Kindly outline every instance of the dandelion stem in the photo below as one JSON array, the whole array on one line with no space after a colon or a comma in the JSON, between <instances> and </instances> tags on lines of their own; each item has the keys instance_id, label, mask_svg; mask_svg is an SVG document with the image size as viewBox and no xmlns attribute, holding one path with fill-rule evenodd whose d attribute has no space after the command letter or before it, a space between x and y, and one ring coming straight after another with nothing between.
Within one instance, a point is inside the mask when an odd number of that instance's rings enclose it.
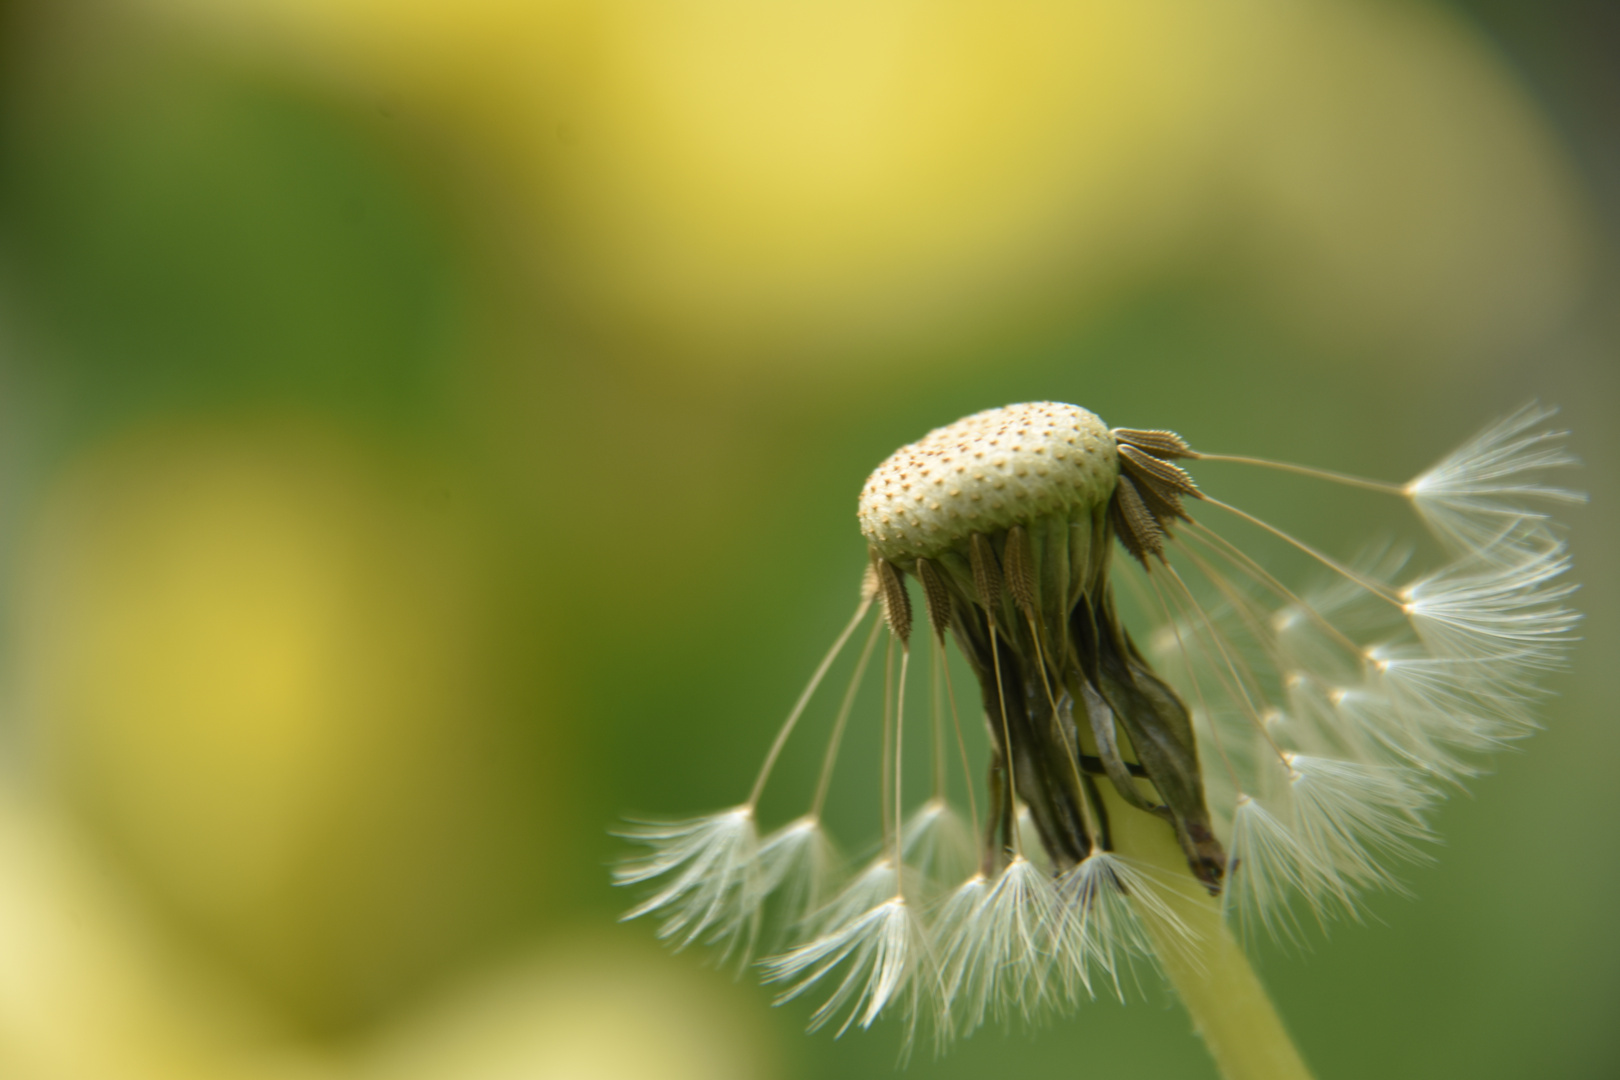
<instances>
[{"instance_id":1,"label":"dandelion stem","mask_svg":"<svg viewBox=\"0 0 1620 1080\"><path fill-rule=\"evenodd\" d=\"M1247 957L1221 918L1220 903L1192 876L1171 829L1158 819L1130 811L1119 794L1105 788L1101 792L1109 807L1115 851L1128 859L1158 887L1157 898L1176 921L1173 925L1152 903L1133 904L1163 971L1180 998L1225 1080L1311 1080L1311 1075Z\"/></svg>"}]
</instances>

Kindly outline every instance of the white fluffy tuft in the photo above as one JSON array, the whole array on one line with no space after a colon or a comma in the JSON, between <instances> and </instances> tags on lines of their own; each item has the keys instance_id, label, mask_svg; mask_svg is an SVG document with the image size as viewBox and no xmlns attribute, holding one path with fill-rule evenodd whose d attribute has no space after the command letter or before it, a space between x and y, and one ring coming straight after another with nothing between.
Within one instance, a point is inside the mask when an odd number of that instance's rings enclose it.
<instances>
[{"instance_id":1,"label":"white fluffy tuft","mask_svg":"<svg viewBox=\"0 0 1620 1080\"><path fill-rule=\"evenodd\" d=\"M976 901L971 909L953 913L950 937L943 941L943 977L947 999L960 1026L971 1032L990 1015L1005 1023L1015 1015L1036 1016L1050 1000L1050 968L1054 954L1054 934L1060 924L1060 899L1051 877L1021 856L1017 856L985 887L973 890Z\"/></svg>"},{"instance_id":2,"label":"white fluffy tuft","mask_svg":"<svg viewBox=\"0 0 1620 1080\"><path fill-rule=\"evenodd\" d=\"M670 877L657 892L622 916L626 920L658 912L665 916L658 933L661 938L675 939L677 949L699 940L724 946L728 952L739 946L747 950L757 929L759 906L763 899L756 860L758 841L752 809L743 806L709 816L673 822L633 822L619 835L652 848L650 854L623 862L613 872L615 884L632 885L666 876Z\"/></svg>"},{"instance_id":3,"label":"white fluffy tuft","mask_svg":"<svg viewBox=\"0 0 1620 1080\"><path fill-rule=\"evenodd\" d=\"M1576 466L1578 461L1565 446L1567 432L1542 428L1558 410L1532 402L1494 423L1405 486L1416 509L1437 537L1457 552L1471 552L1492 546L1493 539L1523 520L1543 520L1547 515L1529 504L1584 502L1585 495L1543 483L1541 477L1546 471Z\"/></svg>"},{"instance_id":4,"label":"white fluffy tuft","mask_svg":"<svg viewBox=\"0 0 1620 1080\"><path fill-rule=\"evenodd\" d=\"M926 934L912 907L896 896L831 929L800 947L762 962L766 981L792 983L778 998L778 1004L797 998L842 967L842 976L828 997L813 1013L809 1027L814 1032L844 1014L836 1030L840 1035L853 1024L868 1028L891 1004L900 1004L907 1016L908 1033L913 1031L920 1016L936 998L937 979Z\"/></svg>"}]
</instances>

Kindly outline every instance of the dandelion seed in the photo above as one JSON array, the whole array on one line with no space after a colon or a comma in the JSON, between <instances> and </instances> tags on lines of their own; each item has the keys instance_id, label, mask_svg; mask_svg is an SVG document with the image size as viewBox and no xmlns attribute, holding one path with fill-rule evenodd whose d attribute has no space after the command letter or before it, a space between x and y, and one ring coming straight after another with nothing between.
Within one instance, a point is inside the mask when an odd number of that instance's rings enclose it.
<instances>
[{"instance_id":1,"label":"dandelion seed","mask_svg":"<svg viewBox=\"0 0 1620 1080\"><path fill-rule=\"evenodd\" d=\"M762 906L769 895L786 884L803 894L789 897L789 908L818 904L830 861L830 847L819 827L820 802L825 796L842 730L876 637L876 626L858 661L823 768L815 805L810 813L772 838L760 848L754 810L781 750L831 666L866 615L876 592L870 577L863 581L857 612L813 675L772 744L746 804L716 814L675 822L631 821L618 835L653 849L648 855L623 862L612 871L615 885L637 885L666 878L656 892L622 916L626 920L660 912L665 916L658 936L675 940L678 949L697 941L722 946L726 957L738 949L745 961L761 926Z\"/></svg>"},{"instance_id":2,"label":"dandelion seed","mask_svg":"<svg viewBox=\"0 0 1620 1080\"><path fill-rule=\"evenodd\" d=\"M1325 869L1324 883L1348 910L1354 908L1354 894L1362 888L1379 887L1401 891L1401 884L1387 865L1389 859L1408 862L1425 858L1415 842L1433 839L1423 817L1436 796L1408 772L1399 768L1291 754L1287 762L1294 772L1292 791L1299 836L1314 865Z\"/></svg>"},{"instance_id":3,"label":"dandelion seed","mask_svg":"<svg viewBox=\"0 0 1620 1080\"><path fill-rule=\"evenodd\" d=\"M983 872L973 875L958 886L943 902L931 922L930 933L937 946L937 958L941 981L942 1027L939 1040L943 1042L959 1034L971 1034L988 1010L988 1002L978 993L979 987L969 979L976 966L972 955L985 937L981 918L984 902L992 886ZM979 1022L971 1022L966 1018L972 1014Z\"/></svg>"},{"instance_id":4,"label":"dandelion seed","mask_svg":"<svg viewBox=\"0 0 1620 1080\"><path fill-rule=\"evenodd\" d=\"M616 882L655 889L626 916L659 915L661 937L746 954L771 912L791 945L761 964L783 1001L821 995L809 1027L867 1027L888 1013L901 1017L908 1043L926 1022L942 1042L986 1023L1030 1019L1102 992L1125 998L1138 968L1158 968L1178 990L1219 1056L1232 1052L1220 1029L1242 1000L1244 1030L1270 1032L1263 1056L1306 1074L1225 923L1299 944L1312 923L1356 914L1367 890L1403 890L1400 867L1425 858L1434 803L1481 768L1481 757L1534 731L1542 674L1563 664L1577 628L1564 535L1547 512L1581 497L1543 482L1545 473L1574 464L1546 409L1532 405L1500 421L1406 485L1251 457L1204 453L1167 430L1109 428L1084 408L1047 402L988 410L939 429L896 452L870 475L857 508L870 557L856 613L789 712L743 805L689 822L633 824L624 834L652 851L615 869ZM1186 469L1210 461L1282 470L1403 499L1441 543L1442 561L1422 564L1424 545L1384 544L1347 557L1224 501ZM759 841L754 818L762 790L819 687L863 624L869 626L833 715L810 808ZM821 814L848 723L881 726L880 786L873 803L881 852L841 882ZM982 804L976 797L947 645L976 681L990 772ZM1290 584L1216 525L1260 531L1313 560L1320 584ZM926 738L907 731L913 643L929 648ZM857 719L857 692L886 629L882 711ZM932 790L911 806L902 787L907 756L922 742L932 766ZM951 793L969 791L968 827ZM1128 591L1135 613L1116 600L1116 582Z\"/></svg>"},{"instance_id":5,"label":"dandelion seed","mask_svg":"<svg viewBox=\"0 0 1620 1080\"><path fill-rule=\"evenodd\" d=\"M759 847L752 808L742 807L707 817L669 823L637 822L619 834L655 849L643 858L626 861L614 870L615 884L634 885L667 875L674 875L660 890L624 915L627 920L655 912L666 913L658 936L675 940L679 948L698 940L735 947L749 931L756 914L760 885L755 859Z\"/></svg>"},{"instance_id":6,"label":"dandelion seed","mask_svg":"<svg viewBox=\"0 0 1620 1080\"><path fill-rule=\"evenodd\" d=\"M1293 830L1252 797L1244 794L1237 796L1230 841L1232 871L1223 900L1229 915L1236 918L1247 932L1256 921L1274 938L1296 944L1301 940L1301 930L1291 904L1296 897L1302 897L1319 919L1325 917L1324 903L1337 897L1332 868L1319 862L1316 853L1296 836Z\"/></svg>"},{"instance_id":7,"label":"dandelion seed","mask_svg":"<svg viewBox=\"0 0 1620 1080\"><path fill-rule=\"evenodd\" d=\"M899 890L900 880L891 855L882 855L869 862L863 870L850 879L826 905L810 914L808 922L819 933L825 933L849 924L896 894Z\"/></svg>"},{"instance_id":8,"label":"dandelion seed","mask_svg":"<svg viewBox=\"0 0 1620 1080\"><path fill-rule=\"evenodd\" d=\"M836 1031L841 1035L853 1024L868 1028L891 1004L900 1003L906 1011L908 1030L912 1030L933 996L937 975L932 966L926 933L910 906L901 897L893 897L786 954L763 961L766 981L793 983L778 999L779 1003L795 999L841 968L837 986L812 1015L810 1030L816 1030L845 1014Z\"/></svg>"},{"instance_id":9,"label":"dandelion seed","mask_svg":"<svg viewBox=\"0 0 1620 1080\"><path fill-rule=\"evenodd\" d=\"M1573 467L1579 463L1563 443L1567 432L1541 429L1558 411L1533 403L1496 422L1406 485L1407 493L1430 528L1458 552L1472 554L1497 547L1496 538L1509 528L1528 519L1545 520L1547 515L1535 505L1584 503L1585 499L1580 493L1540 483L1539 476L1551 470ZM1536 539L1536 534L1519 532L1520 541Z\"/></svg>"},{"instance_id":10,"label":"dandelion seed","mask_svg":"<svg viewBox=\"0 0 1620 1080\"><path fill-rule=\"evenodd\" d=\"M974 909L960 913L943 950L949 961L943 978L953 1007L960 1011L960 1026L968 1032L980 1025L988 1014L1005 1023L1015 1016L1033 1017L1050 1003L1052 990L1051 968L1054 957L1054 935L1060 927L1061 901L1051 876L1020 856L1013 859L986 888L978 889Z\"/></svg>"},{"instance_id":11,"label":"dandelion seed","mask_svg":"<svg viewBox=\"0 0 1620 1080\"><path fill-rule=\"evenodd\" d=\"M1534 709L1541 696L1516 665L1479 657L1435 657L1418 648L1380 646L1369 650L1368 657L1373 669L1371 679L1387 697L1393 710L1409 727L1430 732L1435 739L1478 754L1500 749L1512 741L1532 734L1538 726Z\"/></svg>"},{"instance_id":12,"label":"dandelion seed","mask_svg":"<svg viewBox=\"0 0 1620 1080\"><path fill-rule=\"evenodd\" d=\"M1122 1002L1126 996L1124 979L1134 958L1152 959L1156 952L1144 928L1144 919L1157 921L1169 940L1183 946L1192 944L1195 936L1148 878L1117 854L1098 850L1064 874L1058 885L1065 904L1062 921L1057 931L1061 946L1059 953L1068 980L1070 997L1093 996L1099 977Z\"/></svg>"},{"instance_id":13,"label":"dandelion seed","mask_svg":"<svg viewBox=\"0 0 1620 1080\"><path fill-rule=\"evenodd\" d=\"M1524 549L1510 538L1415 581L1405 589L1406 609L1416 633L1436 655L1454 659L1480 659L1532 668L1549 668L1561 665L1579 616L1563 603L1573 592L1575 587L1562 581L1571 563L1562 546L1543 536L1546 546Z\"/></svg>"},{"instance_id":14,"label":"dandelion seed","mask_svg":"<svg viewBox=\"0 0 1620 1080\"><path fill-rule=\"evenodd\" d=\"M841 861L837 851L817 818L807 815L787 824L761 842L758 853L759 879L756 890L759 895L778 894L781 898L783 921L789 927L800 927L810 915L821 908L836 880Z\"/></svg>"},{"instance_id":15,"label":"dandelion seed","mask_svg":"<svg viewBox=\"0 0 1620 1080\"><path fill-rule=\"evenodd\" d=\"M932 891L943 882L958 880L973 866L975 857L975 841L960 814L943 799L936 797L923 804L909 816L903 826L902 839L902 854L906 863L918 876L920 889Z\"/></svg>"}]
</instances>

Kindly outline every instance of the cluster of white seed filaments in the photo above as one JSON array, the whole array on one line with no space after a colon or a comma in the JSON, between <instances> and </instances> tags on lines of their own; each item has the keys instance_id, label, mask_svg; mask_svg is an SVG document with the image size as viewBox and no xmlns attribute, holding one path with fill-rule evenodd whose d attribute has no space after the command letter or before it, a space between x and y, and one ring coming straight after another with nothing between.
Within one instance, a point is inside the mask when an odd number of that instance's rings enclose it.
<instances>
[{"instance_id":1,"label":"cluster of white seed filaments","mask_svg":"<svg viewBox=\"0 0 1620 1080\"><path fill-rule=\"evenodd\" d=\"M1399 886L1390 862L1419 856L1415 843L1430 836L1424 812L1451 786L1475 772L1478 757L1534 730L1539 675L1563 662L1577 616L1567 608L1565 541L1543 508L1580 497L1541 483L1541 471L1573 464L1558 432L1542 428L1552 411L1532 406L1504 419L1407 485L1386 485L1321 472L1322 477L1389 491L1408 500L1446 551L1439 568L1402 581L1406 558L1387 549L1347 565L1285 536L1328 568L1331 583L1315 593L1295 593L1227 539L1190 518L1160 563L1144 557L1123 579L1147 611L1164 613L1148 640L1163 673L1192 708L1210 811L1228 855L1224 902L1234 918L1292 937L1302 911L1318 918L1355 911L1359 892ZM1042 867L1037 847L975 870L971 841L940 790L898 825L887 824L889 849L838 889L831 886L832 848L819 822L826 772L811 812L761 839L753 812L770 762L747 803L722 813L678 823L640 825L626 833L653 850L616 871L621 884L660 880L661 888L629 915L659 913L665 938L748 950L774 893L782 925L802 943L763 963L767 977L789 983L784 1000L826 984L832 990L811 1023L869 1024L888 1010L935 1019L942 1034L968 1031L987 1018L1013 1018L1086 995L1099 985L1117 991L1128 958L1150 953L1144 919L1175 929L1164 891L1191 885L1157 878L1121 855L1099 851L1059 877ZM861 526L880 557L902 565L1038 515L1095 507L1110 497L1120 467L1114 441L1094 415L1076 407L1043 403L978 414L904 448L874 473L860 499ZM880 632L873 622L851 683L859 683ZM873 601L870 587L838 647L853 636ZM834 726L834 749L850 713L853 689L844 698ZM772 751L771 762L803 710L808 689ZM837 647L812 680L812 691L827 671Z\"/></svg>"}]
</instances>

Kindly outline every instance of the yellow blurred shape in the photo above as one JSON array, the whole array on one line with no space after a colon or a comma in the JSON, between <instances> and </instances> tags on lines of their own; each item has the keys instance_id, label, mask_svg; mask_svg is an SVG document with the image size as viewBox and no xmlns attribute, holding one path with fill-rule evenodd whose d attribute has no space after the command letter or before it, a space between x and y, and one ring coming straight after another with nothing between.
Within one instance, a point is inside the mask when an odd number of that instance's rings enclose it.
<instances>
[{"instance_id":1,"label":"yellow blurred shape","mask_svg":"<svg viewBox=\"0 0 1620 1080\"><path fill-rule=\"evenodd\" d=\"M1069 319L1159 276L1213 271L1272 303L1280 317L1328 341L1395 342L1454 356L1527 342L1557 324L1581 284L1580 209L1565 161L1531 103L1479 35L1438 6L1335 0L836 0L805 4L734 0L558 0L549 4L278 0L219 5L190 0L137 0L251 38L260 30L364 96L410 99L418 111L481 136L503 178L484 193L518 193L512 206L492 209L505 239L512 215L530 220L529 263L599 331L626 338L642 354L705 364L860 361L899 344L920 355L1012 320Z\"/></svg>"},{"instance_id":2,"label":"yellow blurred shape","mask_svg":"<svg viewBox=\"0 0 1620 1080\"><path fill-rule=\"evenodd\" d=\"M365 1080L750 1080L776 1074L768 1065L759 1003L721 979L645 947L631 949L609 935L593 931L569 937L502 972L466 985L381 1040L366 1056Z\"/></svg>"},{"instance_id":3,"label":"yellow blurred shape","mask_svg":"<svg viewBox=\"0 0 1620 1080\"><path fill-rule=\"evenodd\" d=\"M1128 4L1023 0L995 4L841 0L808 6L715 0L699 4L615 3L599 16L604 47L582 62L576 92L557 94L569 139L535 151L569 195L562 227L585 230L581 261L595 285L667 326L706 323L728 353L790 326L812 351L850 334L887 336L895 323L948 317L958 305L1005 304L1062 267L1067 251L1105 248L1119 261L1095 267L1108 279L1141 266L1187 215L1222 100L1204 89L1230 29L1201 5L1159 0Z\"/></svg>"},{"instance_id":4,"label":"yellow blurred shape","mask_svg":"<svg viewBox=\"0 0 1620 1080\"><path fill-rule=\"evenodd\" d=\"M20 620L30 719L40 725L47 766L74 802L161 896L268 984L325 1023L343 1023L381 1003L465 932L490 881L474 852L490 806L482 796L499 779L480 770L477 733L488 725L479 665L479 572L469 531L442 508L428 483L415 503L350 444L312 428L260 426L148 431L101 447L64 476L36 528Z\"/></svg>"},{"instance_id":5,"label":"yellow blurred shape","mask_svg":"<svg viewBox=\"0 0 1620 1080\"><path fill-rule=\"evenodd\" d=\"M597 931L575 933L435 995L435 1001L397 1017L374 1036L341 1050L295 1041L247 995L151 926L127 895L127 887L58 814L8 785L0 786L0 1008L0 1075L9 1080L753 1080L773 1075L765 1018L753 996L717 973L703 971L647 942L627 946L623 938Z\"/></svg>"},{"instance_id":6,"label":"yellow blurred shape","mask_svg":"<svg viewBox=\"0 0 1620 1080\"><path fill-rule=\"evenodd\" d=\"M1253 45L1264 65L1244 113L1249 131L1233 160L1255 209L1250 243L1263 290L1281 319L1334 340L1397 342L1470 363L1508 355L1556 328L1582 290L1588 249L1582 196L1556 135L1481 35L1438 5L1316 1L1273 12Z\"/></svg>"},{"instance_id":7,"label":"yellow blurred shape","mask_svg":"<svg viewBox=\"0 0 1620 1080\"><path fill-rule=\"evenodd\" d=\"M125 901L116 882L84 852L65 825L8 788L0 792L0 998L0 1075L12 1080L323 1080L331 1074L314 1059L261 1039L263 1031L240 1000L219 984L206 982L161 946Z\"/></svg>"}]
</instances>

